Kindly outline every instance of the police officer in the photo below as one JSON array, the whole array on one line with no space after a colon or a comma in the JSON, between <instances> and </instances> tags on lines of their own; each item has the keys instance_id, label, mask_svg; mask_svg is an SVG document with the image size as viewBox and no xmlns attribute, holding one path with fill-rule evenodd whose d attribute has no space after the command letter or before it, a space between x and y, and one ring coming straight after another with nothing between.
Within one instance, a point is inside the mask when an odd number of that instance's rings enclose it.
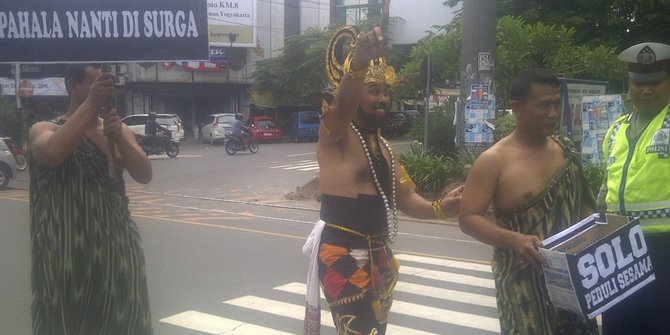
<instances>
[{"instance_id":1,"label":"police officer","mask_svg":"<svg viewBox=\"0 0 670 335\"><path fill-rule=\"evenodd\" d=\"M621 52L618 59L628 63L629 95L633 102L634 110L615 121L608 130L603 143L604 157L607 157L607 172L605 181L598 198L610 213L639 217L656 277L653 281L603 314L603 334L670 334L670 123L669 103L670 99L670 45L648 42L635 45Z\"/></svg>"}]
</instances>

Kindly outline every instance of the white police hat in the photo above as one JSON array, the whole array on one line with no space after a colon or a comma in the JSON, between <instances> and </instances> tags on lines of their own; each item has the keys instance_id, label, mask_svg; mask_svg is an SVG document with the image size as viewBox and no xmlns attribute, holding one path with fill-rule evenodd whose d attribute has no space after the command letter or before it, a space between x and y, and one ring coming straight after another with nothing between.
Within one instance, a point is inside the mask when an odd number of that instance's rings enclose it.
<instances>
[{"instance_id":1,"label":"white police hat","mask_svg":"<svg viewBox=\"0 0 670 335\"><path fill-rule=\"evenodd\" d=\"M648 42L644 42L630 47L619 54L618 59L628 63L628 74L630 79L636 82L644 83L661 81L670 74L670 45L660 43Z\"/></svg>"}]
</instances>

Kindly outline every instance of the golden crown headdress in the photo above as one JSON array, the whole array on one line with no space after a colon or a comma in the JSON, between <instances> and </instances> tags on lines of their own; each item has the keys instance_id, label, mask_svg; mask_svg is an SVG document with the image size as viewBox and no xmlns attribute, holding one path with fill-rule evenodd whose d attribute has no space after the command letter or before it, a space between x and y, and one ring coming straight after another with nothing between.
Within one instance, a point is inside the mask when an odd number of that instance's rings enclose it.
<instances>
[{"instance_id":1,"label":"golden crown headdress","mask_svg":"<svg viewBox=\"0 0 670 335\"><path fill-rule=\"evenodd\" d=\"M357 37L360 32L356 27L350 25L346 25L337 30L329 42L326 57L326 68L328 76L334 88L337 89L345 73L350 66L352 56L351 52L344 58L344 44L347 40L351 40L349 48L353 51L356 47ZM395 71L393 67L387 64L386 60L382 57L371 60L364 80L364 84L373 83L380 83L384 82L390 85L395 82Z\"/></svg>"}]
</instances>

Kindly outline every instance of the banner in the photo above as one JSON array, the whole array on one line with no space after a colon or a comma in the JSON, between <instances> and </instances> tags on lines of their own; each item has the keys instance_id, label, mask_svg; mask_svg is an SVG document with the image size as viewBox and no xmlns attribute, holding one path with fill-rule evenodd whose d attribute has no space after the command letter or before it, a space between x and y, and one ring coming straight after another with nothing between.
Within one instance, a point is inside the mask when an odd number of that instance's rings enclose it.
<instances>
[{"instance_id":1,"label":"banner","mask_svg":"<svg viewBox=\"0 0 670 335\"><path fill-rule=\"evenodd\" d=\"M257 0L247 0L227 1L207 0L208 19L209 29L209 40L210 44L215 46L236 47L257 47L256 40L256 24Z\"/></svg>"},{"instance_id":2,"label":"banner","mask_svg":"<svg viewBox=\"0 0 670 335\"><path fill-rule=\"evenodd\" d=\"M68 96L66 89L63 76L65 71L66 64L21 64L19 68L21 72L20 76L19 93L21 97L44 96ZM16 95L16 85L15 66L6 64L0 64L0 94L10 96Z\"/></svg>"},{"instance_id":3,"label":"banner","mask_svg":"<svg viewBox=\"0 0 670 335\"><path fill-rule=\"evenodd\" d=\"M199 60L209 59L207 21L207 2L203 0L148 0L144 1L124 0L113 1L61 0L46 1L25 0L21 1L4 1L0 13L0 63L101 62Z\"/></svg>"}]
</instances>

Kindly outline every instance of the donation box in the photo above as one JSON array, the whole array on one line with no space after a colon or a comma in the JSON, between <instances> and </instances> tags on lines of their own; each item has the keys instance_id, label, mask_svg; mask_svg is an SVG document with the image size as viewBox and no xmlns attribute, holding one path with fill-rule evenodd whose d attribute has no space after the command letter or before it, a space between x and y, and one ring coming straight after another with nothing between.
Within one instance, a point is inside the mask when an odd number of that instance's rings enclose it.
<instances>
[{"instance_id":1,"label":"donation box","mask_svg":"<svg viewBox=\"0 0 670 335\"><path fill-rule=\"evenodd\" d=\"M638 218L614 215L601 215L596 213L561 232L544 240L540 252L547 261L543 268L548 293L554 306L594 318L654 280L655 276L641 227Z\"/></svg>"}]
</instances>

